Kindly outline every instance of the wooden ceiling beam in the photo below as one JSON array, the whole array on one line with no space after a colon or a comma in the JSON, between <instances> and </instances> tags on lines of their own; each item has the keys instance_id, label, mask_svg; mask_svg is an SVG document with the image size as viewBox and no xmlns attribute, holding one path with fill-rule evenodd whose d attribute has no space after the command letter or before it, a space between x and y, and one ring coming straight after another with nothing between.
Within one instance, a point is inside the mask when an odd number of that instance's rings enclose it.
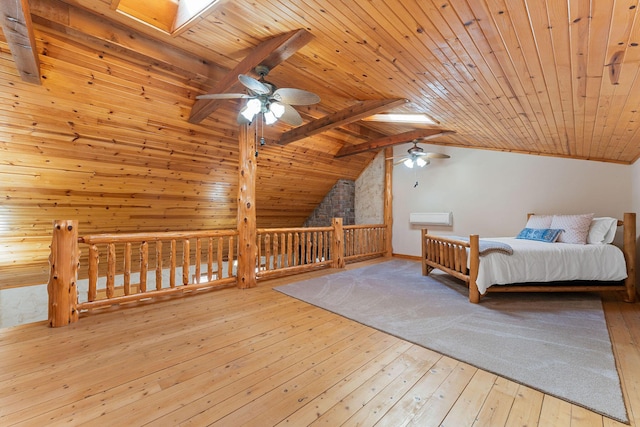
<instances>
[{"instance_id":1,"label":"wooden ceiling beam","mask_svg":"<svg viewBox=\"0 0 640 427\"><path fill-rule=\"evenodd\" d=\"M40 67L32 21L27 0L13 1L0 1L0 23L20 75L23 81L39 85L41 84L40 73Z\"/></svg>"},{"instance_id":2,"label":"wooden ceiling beam","mask_svg":"<svg viewBox=\"0 0 640 427\"><path fill-rule=\"evenodd\" d=\"M238 80L238 74L246 74L250 72L258 65L266 65L270 70L287 59L310 41L314 35L303 29L298 29L272 38L261 43L246 57L212 88L212 93L223 93L231 91L233 88L241 86ZM206 100L197 100L193 107L189 118L189 122L194 123L199 123L216 110L225 101L208 99Z\"/></svg>"},{"instance_id":3,"label":"wooden ceiling beam","mask_svg":"<svg viewBox=\"0 0 640 427\"><path fill-rule=\"evenodd\" d=\"M280 144L285 145L304 138L338 127L360 120L371 115L397 107L397 106L406 104L409 100L402 98L394 99L370 100L359 102L352 106L308 123L284 133L280 139Z\"/></svg>"},{"instance_id":4,"label":"wooden ceiling beam","mask_svg":"<svg viewBox=\"0 0 640 427\"><path fill-rule=\"evenodd\" d=\"M417 139L421 140L425 140L451 133L454 131L438 129L418 129L395 135L388 136L365 143L343 147L335 156L335 158L339 158L362 153L409 142L411 142Z\"/></svg>"}]
</instances>

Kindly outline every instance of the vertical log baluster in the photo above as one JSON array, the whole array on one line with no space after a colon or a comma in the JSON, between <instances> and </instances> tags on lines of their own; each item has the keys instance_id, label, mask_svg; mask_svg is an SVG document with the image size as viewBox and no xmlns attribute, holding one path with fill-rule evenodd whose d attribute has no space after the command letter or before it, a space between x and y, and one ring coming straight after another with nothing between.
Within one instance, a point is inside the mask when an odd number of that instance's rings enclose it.
<instances>
[{"instance_id":1,"label":"vertical log baluster","mask_svg":"<svg viewBox=\"0 0 640 427\"><path fill-rule=\"evenodd\" d=\"M144 240L140 245L140 285L139 292L144 294L147 290L147 284L148 262L148 243Z\"/></svg>"},{"instance_id":2,"label":"vertical log baluster","mask_svg":"<svg viewBox=\"0 0 640 427\"><path fill-rule=\"evenodd\" d=\"M108 266L107 276L106 293L107 298L113 298L114 294L116 269L116 248L114 243L109 243L108 246L107 262Z\"/></svg>"},{"instance_id":3,"label":"vertical log baluster","mask_svg":"<svg viewBox=\"0 0 640 427\"><path fill-rule=\"evenodd\" d=\"M185 285L189 284L190 253L190 239L183 239L183 254L182 277L182 284Z\"/></svg>"},{"instance_id":4,"label":"vertical log baluster","mask_svg":"<svg viewBox=\"0 0 640 427\"><path fill-rule=\"evenodd\" d=\"M290 267L294 265L293 262L293 255L292 251L293 239L292 233L288 232L290 233L287 233L287 267Z\"/></svg>"},{"instance_id":5,"label":"vertical log baluster","mask_svg":"<svg viewBox=\"0 0 640 427\"><path fill-rule=\"evenodd\" d=\"M131 242L126 242L124 248L124 270L123 274L124 282L124 295L130 295L130 291L131 261Z\"/></svg>"},{"instance_id":6,"label":"vertical log baluster","mask_svg":"<svg viewBox=\"0 0 640 427\"><path fill-rule=\"evenodd\" d=\"M265 257L264 264L264 269L266 270L270 270L270 266L271 246L271 238L270 234L266 234L264 237L264 247L265 251L264 256Z\"/></svg>"},{"instance_id":7,"label":"vertical log baluster","mask_svg":"<svg viewBox=\"0 0 640 427\"><path fill-rule=\"evenodd\" d=\"M224 273L223 265L224 249L224 238L220 237L222 238L218 238L217 257L217 267L216 276L214 276L218 279L221 279L223 277ZM229 263L232 263L232 260L230 260Z\"/></svg>"},{"instance_id":8,"label":"vertical log baluster","mask_svg":"<svg viewBox=\"0 0 640 427\"><path fill-rule=\"evenodd\" d=\"M228 257L228 277L232 277L233 276L234 256L234 240L232 236L229 236Z\"/></svg>"},{"instance_id":9,"label":"vertical log baluster","mask_svg":"<svg viewBox=\"0 0 640 427\"><path fill-rule=\"evenodd\" d=\"M213 279L213 238L209 236L208 240L208 244L207 265L207 275L208 281L212 281ZM221 237L216 240L221 241ZM218 268L219 270L219 266L218 264ZM218 276L217 274L216 277Z\"/></svg>"},{"instance_id":10,"label":"vertical log baluster","mask_svg":"<svg viewBox=\"0 0 640 427\"><path fill-rule=\"evenodd\" d=\"M194 283L200 283L201 271L201 253L202 249L201 244L201 240L200 238L196 238L196 243L195 264L195 278Z\"/></svg>"},{"instance_id":11,"label":"vertical log baluster","mask_svg":"<svg viewBox=\"0 0 640 427\"><path fill-rule=\"evenodd\" d=\"M89 277L88 294L88 301L95 301L97 296L97 285L99 270L99 252L97 244L92 244L89 248L89 262L88 273Z\"/></svg>"},{"instance_id":12,"label":"vertical log baluster","mask_svg":"<svg viewBox=\"0 0 640 427\"><path fill-rule=\"evenodd\" d=\"M274 269L277 269L281 267L280 263L279 250L279 237L278 233L274 233L273 238L273 265Z\"/></svg>"},{"instance_id":13,"label":"vertical log baluster","mask_svg":"<svg viewBox=\"0 0 640 427\"><path fill-rule=\"evenodd\" d=\"M171 240L170 265L170 287L175 289L176 285L176 280L177 258L177 244L176 240Z\"/></svg>"},{"instance_id":14,"label":"vertical log baluster","mask_svg":"<svg viewBox=\"0 0 640 427\"><path fill-rule=\"evenodd\" d=\"M156 264L155 275L156 279L155 280L156 290L162 290L162 271L163 267L162 252L163 242L159 239L156 243Z\"/></svg>"},{"instance_id":15,"label":"vertical log baluster","mask_svg":"<svg viewBox=\"0 0 640 427\"><path fill-rule=\"evenodd\" d=\"M311 243L312 233L307 231L306 236L306 256L305 258L306 264L312 263L313 262L312 257L312 241Z\"/></svg>"}]
</instances>

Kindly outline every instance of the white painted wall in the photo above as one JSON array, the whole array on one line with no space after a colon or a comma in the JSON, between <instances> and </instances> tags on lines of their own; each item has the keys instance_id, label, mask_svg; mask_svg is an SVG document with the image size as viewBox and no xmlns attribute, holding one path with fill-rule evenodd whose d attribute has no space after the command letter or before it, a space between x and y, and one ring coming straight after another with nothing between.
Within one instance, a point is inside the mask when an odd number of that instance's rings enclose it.
<instances>
[{"instance_id":1,"label":"white painted wall","mask_svg":"<svg viewBox=\"0 0 640 427\"><path fill-rule=\"evenodd\" d=\"M619 218L627 211L640 211L640 167L599 162L470 149L437 146L421 144L425 151L442 152L451 155L450 159L432 160L430 165L418 170L407 169L403 164L395 166L393 176L393 253L416 256L420 255L420 226L409 225L409 214L413 212L453 212L453 226L428 226L429 230L437 234L465 236L475 232L483 236L514 236L524 227L527 212L544 213L593 213L599 216L613 216ZM403 155L411 144L394 147L394 156ZM632 191L632 182L637 184Z\"/></svg>"}]
</instances>

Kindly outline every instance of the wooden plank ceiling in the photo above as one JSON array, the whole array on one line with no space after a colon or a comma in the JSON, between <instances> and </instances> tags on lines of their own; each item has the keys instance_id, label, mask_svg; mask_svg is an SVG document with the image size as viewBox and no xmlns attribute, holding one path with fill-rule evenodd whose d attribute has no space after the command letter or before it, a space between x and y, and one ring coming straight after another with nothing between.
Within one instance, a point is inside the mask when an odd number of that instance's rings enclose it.
<instances>
[{"instance_id":1,"label":"wooden plank ceiling","mask_svg":"<svg viewBox=\"0 0 640 427\"><path fill-rule=\"evenodd\" d=\"M27 0L4 3L0 49L0 147L0 186L4 200L0 207L1 269L0 288L46 281L46 259L52 219L78 218L82 232L234 228L236 212L238 101L223 101L193 120L196 95L218 91L237 91L236 74L250 72L249 61L267 61L256 50L281 36L301 32L304 42L279 52L266 79L281 87L295 87L319 94L321 103L297 108L305 122L299 129L281 123L259 130L267 142L258 155L258 226L263 227L299 226L339 178L355 179L381 148L421 135L430 137L430 143L632 164L639 156L640 33L637 0L455 0L295 1L273 0L221 0L193 19L181 17L181 27L170 35L118 11L118 0ZM393 125L359 120L372 112L390 109L401 112L422 112L439 122L436 126Z\"/></svg>"}]
</instances>

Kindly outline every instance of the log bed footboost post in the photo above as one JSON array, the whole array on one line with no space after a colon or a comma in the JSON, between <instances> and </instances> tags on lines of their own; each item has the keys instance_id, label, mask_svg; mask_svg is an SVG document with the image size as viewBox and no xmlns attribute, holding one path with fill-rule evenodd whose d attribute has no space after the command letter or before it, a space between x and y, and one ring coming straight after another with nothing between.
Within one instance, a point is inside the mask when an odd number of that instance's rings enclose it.
<instances>
[{"instance_id":1,"label":"log bed footboost post","mask_svg":"<svg viewBox=\"0 0 640 427\"><path fill-rule=\"evenodd\" d=\"M479 250L479 235L471 235L468 242L428 234L428 229L422 229L422 274L427 275L436 268L465 282L469 289L469 301L473 303L479 303L481 296L477 284L478 271L480 263ZM585 292L608 291L623 291L625 302L636 302L636 275L635 271L636 249L636 213L624 213L624 221L618 221L618 226L623 226L623 252L626 265L627 277L624 281L624 285L585 284L548 286L543 283L530 285L507 285L493 286L487 289L487 292ZM464 257L464 264L459 261L463 259L463 252L465 257L468 250L469 262Z\"/></svg>"}]
</instances>

